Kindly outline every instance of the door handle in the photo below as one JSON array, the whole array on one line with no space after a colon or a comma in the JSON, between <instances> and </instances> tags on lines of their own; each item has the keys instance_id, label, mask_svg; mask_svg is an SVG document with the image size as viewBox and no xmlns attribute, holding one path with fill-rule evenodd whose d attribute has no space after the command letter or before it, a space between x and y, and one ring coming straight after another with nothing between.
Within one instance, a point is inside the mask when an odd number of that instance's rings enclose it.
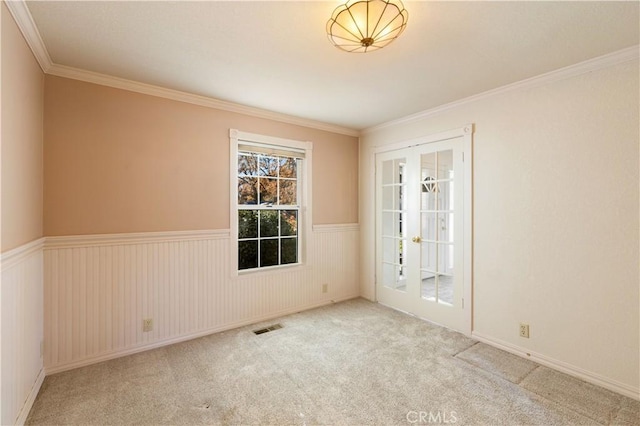
<instances>
[{"instance_id":1,"label":"door handle","mask_svg":"<svg viewBox=\"0 0 640 426\"><path fill-rule=\"evenodd\" d=\"M412 238L412 241L415 243L420 243L421 241L421 237L417 236L416 236Z\"/></svg>"}]
</instances>

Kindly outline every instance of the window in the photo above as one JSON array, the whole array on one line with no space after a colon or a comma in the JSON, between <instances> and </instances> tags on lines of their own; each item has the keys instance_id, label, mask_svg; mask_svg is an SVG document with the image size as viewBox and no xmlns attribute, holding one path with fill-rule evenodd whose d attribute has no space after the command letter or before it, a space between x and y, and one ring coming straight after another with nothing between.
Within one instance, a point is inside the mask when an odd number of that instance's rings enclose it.
<instances>
[{"instance_id":1,"label":"window","mask_svg":"<svg viewBox=\"0 0 640 426\"><path fill-rule=\"evenodd\" d=\"M297 170L300 159L295 157L264 154L251 152L251 147L243 147L238 153L237 175L238 193L238 270L298 263L298 187Z\"/></svg>"},{"instance_id":2,"label":"window","mask_svg":"<svg viewBox=\"0 0 640 426\"><path fill-rule=\"evenodd\" d=\"M306 233L305 226L308 222L306 196L308 184L307 180L311 143L301 142L249 134L231 130L232 174L232 227L234 247L234 268L238 271L256 270L303 263Z\"/></svg>"}]
</instances>

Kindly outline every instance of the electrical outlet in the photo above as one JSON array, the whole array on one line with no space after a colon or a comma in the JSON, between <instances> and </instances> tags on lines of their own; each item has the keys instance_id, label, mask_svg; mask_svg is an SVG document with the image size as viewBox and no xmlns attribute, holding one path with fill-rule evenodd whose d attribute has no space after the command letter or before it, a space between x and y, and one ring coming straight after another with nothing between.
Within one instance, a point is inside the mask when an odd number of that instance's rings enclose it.
<instances>
[{"instance_id":1,"label":"electrical outlet","mask_svg":"<svg viewBox=\"0 0 640 426\"><path fill-rule=\"evenodd\" d=\"M326 284L322 284L322 293L327 293L328 291L328 284L324 283Z\"/></svg>"},{"instance_id":2,"label":"electrical outlet","mask_svg":"<svg viewBox=\"0 0 640 426\"><path fill-rule=\"evenodd\" d=\"M153 330L153 320L150 318L146 319L143 319L143 332L148 332Z\"/></svg>"},{"instance_id":3,"label":"electrical outlet","mask_svg":"<svg viewBox=\"0 0 640 426\"><path fill-rule=\"evenodd\" d=\"M520 323L519 330L519 335L520 337L529 338L529 324Z\"/></svg>"}]
</instances>

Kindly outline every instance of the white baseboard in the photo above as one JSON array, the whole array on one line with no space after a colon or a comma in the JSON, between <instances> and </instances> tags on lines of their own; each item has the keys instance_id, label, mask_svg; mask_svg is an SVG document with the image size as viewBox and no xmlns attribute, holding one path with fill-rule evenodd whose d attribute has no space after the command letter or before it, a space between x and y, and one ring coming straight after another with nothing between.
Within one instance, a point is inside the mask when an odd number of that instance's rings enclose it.
<instances>
[{"instance_id":1,"label":"white baseboard","mask_svg":"<svg viewBox=\"0 0 640 426\"><path fill-rule=\"evenodd\" d=\"M358 270L352 267L358 260L358 232L355 224L321 225L322 232L314 232L308 261L313 267L297 267L245 275L236 279L230 279L232 268L229 256L229 230L213 230L56 237L48 237L44 246L45 308L45 339L44 363L47 374L74 368L248 324L279 315L310 308L337 298L359 296ZM144 334L140 325L143 318L154 318L153 331ZM321 290L324 282L331 289L324 295Z\"/></svg>"},{"instance_id":2,"label":"white baseboard","mask_svg":"<svg viewBox=\"0 0 640 426\"><path fill-rule=\"evenodd\" d=\"M602 376L572 365L509 343L477 332L472 332L472 338L487 344L553 369L602 387L636 400L640 400L640 389Z\"/></svg>"},{"instance_id":3,"label":"white baseboard","mask_svg":"<svg viewBox=\"0 0 640 426\"><path fill-rule=\"evenodd\" d=\"M213 328L193 333L138 346L119 351L114 351L95 357L84 359L80 361L61 365L46 369L46 375L50 375L118 358L186 341L229 330L264 321L308 310L360 297L360 294L353 294L333 300L326 300L318 303L287 309L264 316L252 318L248 320L236 322Z\"/></svg>"},{"instance_id":4,"label":"white baseboard","mask_svg":"<svg viewBox=\"0 0 640 426\"><path fill-rule=\"evenodd\" d=\"M39 373L33 386L25 402L17 416L16 423L17 426L21 426L24 425L41 387L45 377L45 371L43 367Z\"/></svg>"}]
</instances>

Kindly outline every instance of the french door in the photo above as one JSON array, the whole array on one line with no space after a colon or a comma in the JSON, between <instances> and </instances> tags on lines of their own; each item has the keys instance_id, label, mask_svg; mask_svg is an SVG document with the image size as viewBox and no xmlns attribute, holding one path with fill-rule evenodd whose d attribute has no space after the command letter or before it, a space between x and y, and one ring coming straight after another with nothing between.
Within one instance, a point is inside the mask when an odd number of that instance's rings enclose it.
<instances>
[{"instance_id":1,"label":"french door","mask_svg":"<svg viewBox=\"0 0 640 426\"><path fill-rule=\"evenodd\" d=\"M465 262L471 261L465 254L465 247L471 248L465 241L465 217L470 217L465 196L465 169L463 161L465 138L462 136L376 154L376 254L376 282L377 298L379 302L467 334L471 333L470 299L465 306L464 295L469 293L470 279L464 275L470 272L470 268L465 268Z\"/></svg>"}]
</instances>

